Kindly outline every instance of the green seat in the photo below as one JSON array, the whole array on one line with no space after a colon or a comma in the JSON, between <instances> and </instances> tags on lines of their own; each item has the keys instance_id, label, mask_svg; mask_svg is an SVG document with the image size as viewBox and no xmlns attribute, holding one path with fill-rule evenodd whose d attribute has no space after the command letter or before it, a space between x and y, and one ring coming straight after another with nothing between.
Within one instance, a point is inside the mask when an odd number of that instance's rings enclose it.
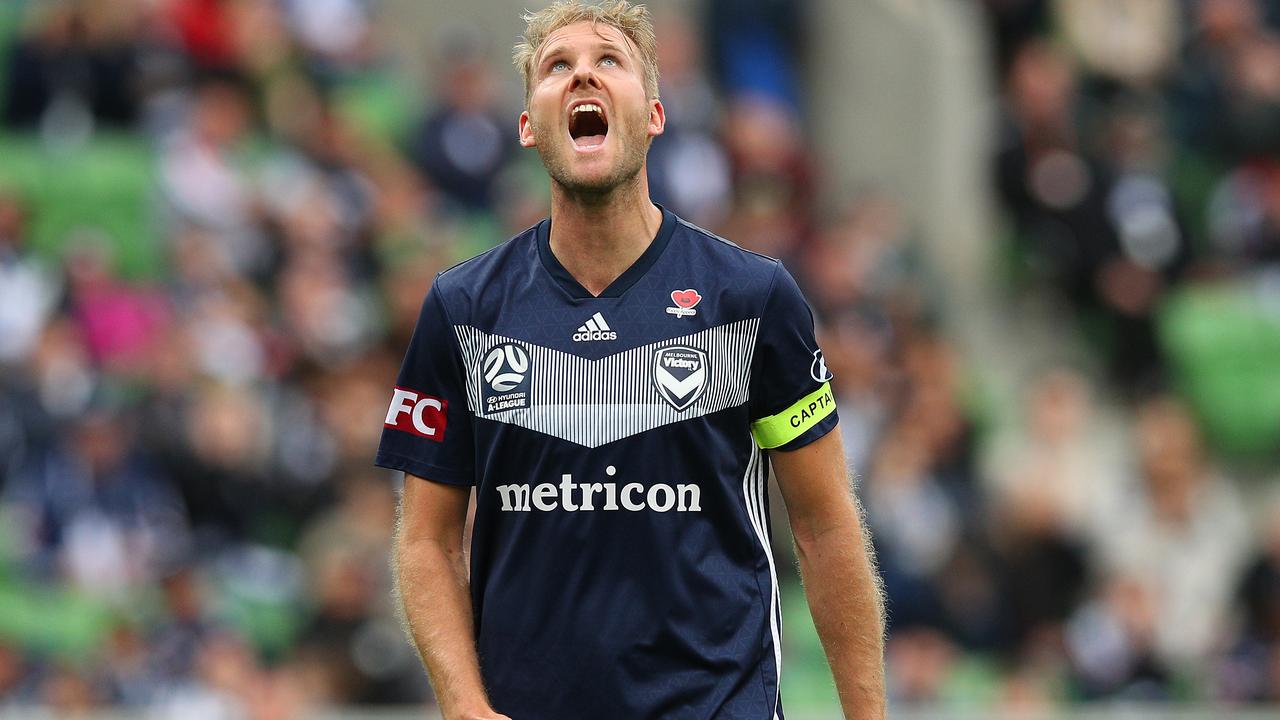
<instances>
[{"instance_id":1,"label":"green seat","mask_svg":"<svg viewBox=\"0 0 1280 720\"><path fill-rule=\"evenodd\" d=\"M408 133L414 120L420 112L415 93L405 91L405 82L398 74L390 72L378 72L346 80L335 89L334 98L338 111L361 132L389 144L396 144Z\"/></svg>"},{"instance_id":2,"label":"green seat","mask_svg":"<svg viewBox=\"0 0 1280 720\"><path fill-rule=\"evenodd\" d=\"M1257 459L1280 450L1280 310L1270 306L1247 284L1225 284L1187 288L1177 293L1162 308L1159 319L1160 339L1170 359L1179 387L1202 422L1211 443L1222 452L1241 459Z\"/></svg>"},{"instance_id":3,"label":"green seat","mask_svg":"<svg viewBox=\"0 0 1280 720\"><path fill-rule=\"evenodd\" d=\"M46 587L12 578L0 582L0 637L30 651L71 659L87 657L102 645L113 623L113 615L108 605L97 599L62 589Z\"/></svg>"},{"instance_id":4,"label":"green seat","mask_svg":"<svg viewBox=\"0 0 1280 720\"><path fill-rule=\"evenodd\" d=\"M161 268L162 254L153 220L154 209L151 195L153 166L153 155L145 142L136 138L115 136L97 137L85 147L66 154L55 152L45 147L35 135L0 133L0 187L17 190L31 203L33 214L32 241L37 250L49 256L56 256L76 233L84 230L103 236L113 249L118 270L130 277L153 277Z\"/></svg>"}]
</instances>

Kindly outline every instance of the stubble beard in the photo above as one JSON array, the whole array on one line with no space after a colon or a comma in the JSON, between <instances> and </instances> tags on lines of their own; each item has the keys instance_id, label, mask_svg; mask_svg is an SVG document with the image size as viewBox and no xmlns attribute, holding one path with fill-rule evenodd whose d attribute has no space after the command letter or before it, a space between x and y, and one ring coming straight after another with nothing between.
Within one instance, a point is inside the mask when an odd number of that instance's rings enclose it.
<instances>
[{"instance_id":1,"label":"stubble beard","mask_svg":"<svg viewBox=\"0 0 1280 720\"><path fill-rule=\"evenodd\" d=\"M621 144L621 152L614 170L602 177L594 178L576 177L572 170L572 144L559 144L551 149L542 144L536 146L541 160L553 183L569 196L582 201L596 203L606 200L620 188L634 183L643 167L649 143L644 135L624 141L620 127L610 131L620 136L613 139Z\"/></svg>"}]
</instances>

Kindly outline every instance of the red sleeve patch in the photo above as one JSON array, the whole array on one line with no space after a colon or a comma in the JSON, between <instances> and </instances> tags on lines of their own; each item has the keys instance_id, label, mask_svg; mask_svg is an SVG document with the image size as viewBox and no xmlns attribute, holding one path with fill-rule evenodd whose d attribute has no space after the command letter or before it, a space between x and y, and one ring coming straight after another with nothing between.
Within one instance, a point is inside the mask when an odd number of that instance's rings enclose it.
<instances>
[{"instance_id":1,"label":"red sleeve patch","mask_svg":"<svg viewBox=\"0 0 1280 720\"><path fill-rule=\"evenodd\" d=\"M393 397L385 419L385 426L413 434L438 442L443 442L447 423L447 400L397 386L394 388Z\"/></svg>"}]
</instances>

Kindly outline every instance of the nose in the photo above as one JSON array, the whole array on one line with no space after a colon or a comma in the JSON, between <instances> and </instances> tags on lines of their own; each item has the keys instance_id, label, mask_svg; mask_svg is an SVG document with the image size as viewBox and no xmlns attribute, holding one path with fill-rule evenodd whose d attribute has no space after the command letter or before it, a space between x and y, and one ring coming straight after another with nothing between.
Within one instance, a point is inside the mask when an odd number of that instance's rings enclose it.
<instances>
[{"instance_id":1,"label":"nose","mask_svg":"<svg viewBox=\"0 0 1280 720\"><path fill-rule=\"evenodd\" d=\"M571 89L577 89L584 86L599 89L600 87L599 81L592 70L590 63L580 63L575 69L572 79L571 85Z\"/></svg>"}]
</instances>

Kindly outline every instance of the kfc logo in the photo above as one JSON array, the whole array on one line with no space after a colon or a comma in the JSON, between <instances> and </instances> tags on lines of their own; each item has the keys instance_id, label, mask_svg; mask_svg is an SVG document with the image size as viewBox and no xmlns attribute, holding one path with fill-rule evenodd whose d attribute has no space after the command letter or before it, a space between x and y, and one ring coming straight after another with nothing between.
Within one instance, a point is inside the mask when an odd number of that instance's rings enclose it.
<instances>
[{"instance_id":1,"label":"kfc logo","mask_svg":"<svg viewBox=\"0 0 1280 720\"><path fill-rule=\"evenodd\" d=\"M385 419L385 426L414 434L439 442L443 441L447 420L447 401L400 387L395 387L392 400Z\"/></svg>"}]
</instances>

